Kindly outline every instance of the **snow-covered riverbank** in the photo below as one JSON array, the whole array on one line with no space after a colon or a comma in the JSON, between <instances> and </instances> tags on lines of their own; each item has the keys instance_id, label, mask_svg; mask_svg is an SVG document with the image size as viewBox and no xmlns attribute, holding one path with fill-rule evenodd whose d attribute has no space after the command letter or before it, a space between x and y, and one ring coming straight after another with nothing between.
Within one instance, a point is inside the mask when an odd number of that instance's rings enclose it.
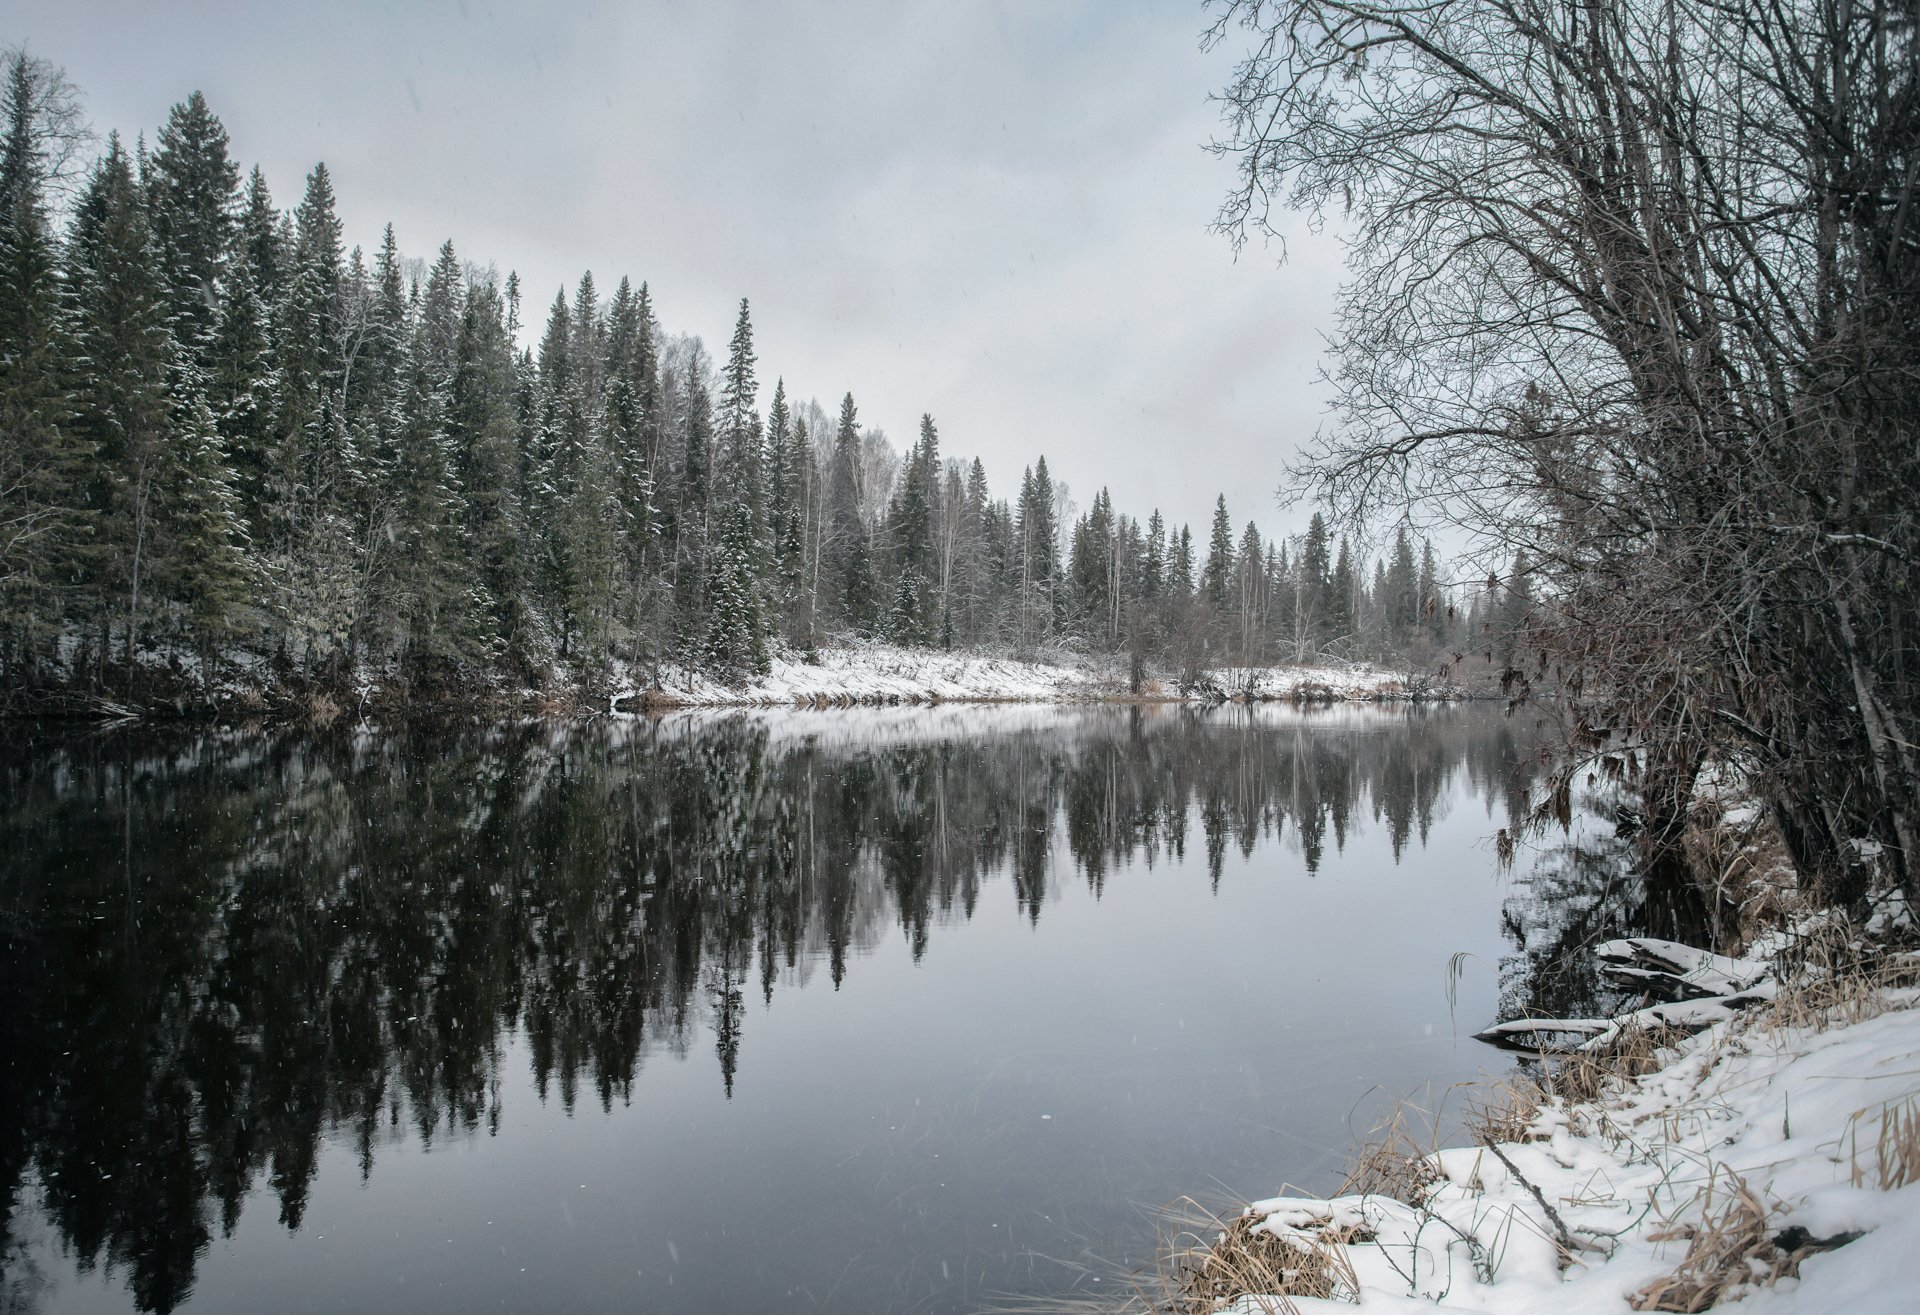
<instances>
[{"instance_id":1,"label":"snow-covered riverbank","mask_svg":"<svg viewBox=\"0 0 1920 1315\"><path fill-rule=\"evenodd\" d=\"M1461 689L1422 682L1410 683L1405 673L1362 664L1208 670L1186 685L1164 673L1147 673L1136 690L1124 658L1069 657L1047 663L981 654L874 645L821 649L811 661L791 652L775 656L769 674L732 684L691 668L668 667L644 678L636 671L615 687L608 704L618 712L671 707L726 706L830 706L856 704L971 702L1073 702L1118 700L1215 701L1229 698L1304 702L1354 700L1380 701L1466 697Z\"/></svg>"},{"instance_id":2,"label":"snow-covered riverbank","mask_svg":"<svg viewBox=\"0 0 1920 1315\"><path fill-rule=\"evenodd\" d=\"M1659 1310L1694 1311L1737 1300L1745 1312L1909 1312L1920 1308L1910 1261L1920 1249L1920 1009L1920 990L1817 979L1676 1044L1658 1070L1636 1079L1612 1078L1592 1100L1540 1099L1488 1124L1491 1144L1442 1150L1413 1162L1410 1190L1318 1200L1283 1197L1256 1203L1232 1228L1242 1250L1297 1275L1293 1296L1239 1296L1215 1309L1244 1312L1363 1309L1391 1313L1446 1309L1516 1315ZM1912 956L1894 963L1898 980L1912 981Z\"/></svg>"}]
</instances>

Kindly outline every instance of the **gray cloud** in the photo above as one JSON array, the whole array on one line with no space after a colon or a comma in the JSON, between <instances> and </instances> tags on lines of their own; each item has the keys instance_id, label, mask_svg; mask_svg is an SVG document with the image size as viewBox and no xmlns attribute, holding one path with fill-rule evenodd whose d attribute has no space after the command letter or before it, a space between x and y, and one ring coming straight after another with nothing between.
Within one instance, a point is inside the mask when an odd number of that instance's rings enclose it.
<instances>
[{"instance_id":1,"label":"gray cloud","mask_svg":"<svg viewBox=\"0 0 1920 1315\"><path fill-rule=\"evenodd\" d=\"M723 346L739 296L751 297L764 375L830 404L851 388L866 420L903 439L932 411L950 454L983 456L996 492L1012 492L1022 464L1043 452L1083 505L1105 483L1123 509L1205 524L1216 491L1268 529L1296 529L1301 518L1273 504L1286 456L1320 424L1326 398L1313 376L1339 270L1337 244L1300 227L1284 269L1258 249L1240 259L1205 228L1231 177L1200 149L1216 122L1205 96L1227 73L1228 52L1200 53L1198 7L1120 3L524 6L460 4L270 6L28 3L13 5L1 33L68 67L101 128L153 132L171 104L198 86L228 126L240 159L263 164L280 203L291 204L315 159L332 169L351 241L371 246L390 219L405 249L424 256L449 236L466 258L520 271L532 319L587 268L605 290L623 274L650 281L664 324Z\"/></svg>"}]
</instances>

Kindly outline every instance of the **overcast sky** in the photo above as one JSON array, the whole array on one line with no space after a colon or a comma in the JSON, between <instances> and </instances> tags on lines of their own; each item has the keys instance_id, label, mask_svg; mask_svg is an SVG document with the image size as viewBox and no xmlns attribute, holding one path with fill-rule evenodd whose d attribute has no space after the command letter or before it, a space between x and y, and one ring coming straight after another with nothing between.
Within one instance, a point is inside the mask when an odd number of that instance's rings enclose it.
<instances>
[{"instance_id":1,"label":"overcast sky","mask_svg":"<svg viewBox=\"0 0 1920 1315\"><path fill-rule=\"evenodd\" d=\"M463 258L520 272L536 329L555 293L590 268L604 296L623 274L650 282L664 328L699 333L722 356L740 296L751 298L765 404L776 376L831 409L851 389L864 422L910 442L922 411L935 415L947 454L983 457L996 496L1015 492L1021 466L1043 453L1082 509L1105 483L1121 509L1144 517L1156 505L1202 534L1216 492L1225 492L1236 521L1296 531L1305 518L1275 503L1287 455L1319 425L1327 395L1314 379L1339 268L1337 244L1296 225L1284 267L1274 250L1233 251L1207 228L1232 172L1201 149L1219 120L1206 95L1224 81L1232 52L1201 53L1198 4L1134 2L514 5L466 3L245 5L12 1L0 15L0 41L22 41L70 72L98 129L153 135L171 105L199 87L228 128L239 161L262 164L278 203L290 208L315 160L331 169L349 242L372 248L389 219L405 252L427 257L449 237Z\"/></svg>"}]
</instances>

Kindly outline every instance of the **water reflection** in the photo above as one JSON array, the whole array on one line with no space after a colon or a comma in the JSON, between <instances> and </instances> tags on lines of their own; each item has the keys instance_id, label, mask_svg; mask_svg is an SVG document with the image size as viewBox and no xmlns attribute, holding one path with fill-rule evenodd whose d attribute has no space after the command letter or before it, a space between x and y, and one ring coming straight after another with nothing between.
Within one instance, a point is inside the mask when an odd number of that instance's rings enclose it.
<instances>
[{"instance_id":1,"label":"water reflection","mask_svg":"<svg viewBox=\"0 0 1920 1315\"><path fill-rule=\"evenodd\" d=\"M198 1258L264 1190L285 1229L300 1229L326 1138L353 1144L364 1180L383 1146L498 1129L509 1043L523 1040L541 1101L628 1103L648 1057L712 1045L727 1098L734 1094L748 993L767 1001L824 973L836 990L868 949L897 929L919 959L942 926L971 918L983 900L1011 898L1036 926L1065 879L1100 894L1114 874L1200 851L1217 887L1231 852L1285 842L1312 873L1362 825L1384 830L1394 858L1424 839L1463 776L1489 811L1488 831L1522 814L1533 777L1513 723L1482 716L1101 709L1065 717L1049 712L706 716L583 727L533 726L466 734L312 738L95 736L6 749L0 830L0 1187L8 1204L0 1260L23 1257L22 1221L44 1220L79 1267L111 1266L142 1310L170 1311L191 1295Z\"/></svg>"}]
</instances>

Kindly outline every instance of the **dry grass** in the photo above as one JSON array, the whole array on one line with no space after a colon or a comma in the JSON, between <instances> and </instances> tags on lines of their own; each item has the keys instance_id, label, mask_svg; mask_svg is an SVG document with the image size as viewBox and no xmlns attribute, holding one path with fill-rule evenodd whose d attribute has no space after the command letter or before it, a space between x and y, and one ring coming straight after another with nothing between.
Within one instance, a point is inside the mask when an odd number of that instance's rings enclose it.
<instances>
[{"instance_id":1,"label":"dry grass","mask_svg":"<svg viewBox=\"0 0 1920 1315\"><path fill-rule=\"evenodd\" d=\"M1636 1311L1701 1312L1755 1284L1768 1284L1797 1272L1798 1254L1782 1252L1769 1225L1777 1208L1768 1205L1738 1174L1729 1173L1712 1177L1697 1199L1701 1208L1701 1223L1671 1223L1649 1236L1653 1241L1688 1240L1687 1254L1674 1271L1630 1295L1629 1304Z\"/></svg>"},{"instance_id":2,"label":"dry grass","mask_svg":"<svg viewBox=\"0 0 1920 1315\"><path fill-rule=\"evenodd\" d=\"M1261 1219L1247 1214L1223 1221L1189 1200L1182 1203L1189 1213L1187 1224L1170 1240L1152 1290L1136 1294L1147 1310L1168 1315L1212 1315L1225 1304L1244 1298L1269 1315L1298 1315L1294 1297L1355 1299L1359 1283L1344 1249L1348 1243L1371 1241L1371 1234L1358 1225L1336 1226L1330 1218L1323 1228L1301 1235L1278 1235L1263 1228Z\"/></svg>"},{"instance_id":3,"label":"dry grass","mask_svg":"<svg viewBox=\"0 0 1920 1315\"><path fill-rule=\"evenodd\" d=\"M1793 939L1781 961L1778 974L1781 984L1777 997L1756 1013L1754 1023L1774 1033L1816 1031L1838 1025L1862 1022L1885 1013L1893 1006L1887 992L1916 984L1917 959L1902 946L1863 940L1852 926L1836 921L1817 925Z\"/></svg>"},{"instance_id":4,"label":"dry grass","mask_svg":"<svg viewBox=\"0 0 1920 1315\"><path fill-rule=\"evenodd\" d=\"M1475 1145L1514 1144L1536 1139L1531 1126L1548 1097L1547 1092L1531 1077L1516 1075L1491 1086L1484 1096L1469 1098L1466 1106L1465 1125Z\"/></svg>"},{"instance_id":5,"label":"dry grass","mask_svg":"<svg viewBox=\"0 0 1920 1315\"><path fill-rule=\"evenodd\" d=\"M1920 1181L1920 1096L1911 1096L1873 1109L1857 1111L1850 1119L1843 1140L1851 1145L1851 1180L1854 1187L1866 1186L1870 1175L1862 1163L1859 1141L1860 1125L1869 1116L1877 1112L1880 1127L1874 1143L1872 1182L1882 1190L1893 1191Z\"/></svg>"},{"instance_id":6,"label":"dry grass","mask_svg":"<svg viewBox=\"0 0 1920 1315\"><path fill-rule=\"evenodd\" d=\"M1603 1046L1551 1058L1542 1055L1543 1093L1571 1104L1591 1104L1624 1082L1659 1071L1672 1056L1666 1052L1687 1034L1671 1029L1627 1026Z\"/></svg>"},{"instance_id":7,"label":"dry grass","mask_svg":"<svg viewBox=\"0 0 1920 1315\"><path fill-rule=\"evenodd\" d=\"M1748 821L1731 821L1718 802L1694 808L1680 841L1688 868L1711 894L1709 914L1713 921L1712 937L1716 945L1747 945L1763 930L1789 925L1808 911L1809 903L1797 886L1792 862L1775 822L1763 811Z\"/></svg>"},{"instance_id":8,"label":"dry grass","mask_svg":"<svg viewBox=\"0 0 1920 1315\"><path fill-rule=\"evenodd\" d=\"M1436 1115L1402 1098L1353 1153L1337 1195L1377 1195L1412 1204L1419 1204L1440 1175L1431 1157L1438 1149L1438 1120Z\"/></svg>"}]
</instances>

